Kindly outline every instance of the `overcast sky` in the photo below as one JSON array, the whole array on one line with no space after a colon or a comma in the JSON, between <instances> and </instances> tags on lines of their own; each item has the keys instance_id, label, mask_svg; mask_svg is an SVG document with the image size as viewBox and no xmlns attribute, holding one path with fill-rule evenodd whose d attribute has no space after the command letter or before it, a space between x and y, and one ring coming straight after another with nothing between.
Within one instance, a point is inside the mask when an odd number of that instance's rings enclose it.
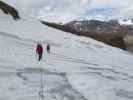
<instances>
[{"instance_id":1,"label":"overcast sky","mask_svg":"<svg viewBox=\"0 0 133 100\"><path fill-rule=\"evenodd\" d=\"M2 0L12 5L18 9L22 14L26 14L28 15L37 17L45 20L58 22L65 22L70 21L75 19L86 18L91 18L107 20L109 19L124 18L133 18L133 0Z\"/></svg>"}]
</instances>

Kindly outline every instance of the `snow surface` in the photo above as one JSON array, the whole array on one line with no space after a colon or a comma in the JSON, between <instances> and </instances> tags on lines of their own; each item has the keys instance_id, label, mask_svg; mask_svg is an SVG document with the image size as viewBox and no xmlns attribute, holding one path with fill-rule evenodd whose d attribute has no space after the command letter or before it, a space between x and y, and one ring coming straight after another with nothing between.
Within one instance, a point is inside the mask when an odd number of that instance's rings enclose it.
<instances>
[{"instance_id":1,"label":"snow surface","mask_svg":"<svg viewBox=\"0 0 133 100\"><path fill-rule=\"evenodd\" d=\"M109 46L102 43L89 38L81 37L68 33L63 32L49 27L41 24L40 22L35 19L27 17L17 21L12 20L12 17L5 15L0 11L0 95L0 100L41 100L40 96L41 88L41 71L43 75L44 100L133 100L133 55L127 52L120 49ZM43 55L43 59L41 62L37 62L35 51L36 45L38 41L43 43L44 49L47 43L51 44L51 54L47 54L46 51Z\"/></svg>"}]
</instances>

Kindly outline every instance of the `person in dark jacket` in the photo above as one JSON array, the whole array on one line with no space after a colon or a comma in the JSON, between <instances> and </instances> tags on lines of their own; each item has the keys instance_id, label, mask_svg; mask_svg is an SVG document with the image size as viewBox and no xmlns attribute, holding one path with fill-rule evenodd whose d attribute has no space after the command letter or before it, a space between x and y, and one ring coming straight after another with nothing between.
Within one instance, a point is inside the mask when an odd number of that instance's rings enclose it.
<instances>
[{"instance_id":1,"label":"person in dark jacket","mask_svg":"<svg viewBox=\"0 0 133 100\"><path fill-rule=\"evenodd\" d=\"M48 53L50 54L50 45L48 43L46 48Z\"/></svg>"},{"instance_id":2,"label":"person in dark jacket","mask_svg":"<svg viewBox=\"0 0 133 100\"><path fill-rule=\"evenodd\" d=\"M38 56L38 60L39 62L42 58L43 51L43 47L42 44L38 43L37 45L36 52L37 53L39 57Z\"/></svg>"}]
</instances>

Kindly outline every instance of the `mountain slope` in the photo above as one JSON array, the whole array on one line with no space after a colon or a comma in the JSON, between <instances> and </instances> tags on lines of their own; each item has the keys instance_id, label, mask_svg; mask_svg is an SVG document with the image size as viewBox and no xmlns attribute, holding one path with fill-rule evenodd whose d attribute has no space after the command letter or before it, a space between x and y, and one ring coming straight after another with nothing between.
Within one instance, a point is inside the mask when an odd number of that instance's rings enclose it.
<instances>
[{"instance_id":1,"label":"mountain slope","mask_svg":"<svg viewBox=\"0 0 133 100\"><path fill-rule=\"evenodd\" d=\"M62 24L51 23L43 21L40 21L44 24L54 28L59 29L66 32L70 32L77 35L83 36L90 37L96 40L101 41L109 45L120 48L124 50L131 51L133 51L128 48L131 48L129 44L128 46L128 42L132 42L133 41L129 41L127 36L128 36L132 37L133 29L133 25L131 24L127 25L129 24L123 24L125 23L117 20L102 21L96 20L84 20L80 21L72 21L68 23L61 25Z\"/></svg>"},{"instance_id":2,"label":"mountain slope","mask_svg":"<svg viewBox=\"0 0 133 100\"><path fill-rule=\"evenodd\" d=\"M10 98L10 100L35 100L40 99L41 89L41 73L42 71L43 79L44 99L49 100L111 100L133 100L133 85L132 87L133 79L133 67L132 69L133 61L132 63L133 56L127 52L121 50L101 43L89 38L81 37L68 33L63 32L41 24L40 22L35 19L31 18L24 18L18 21L14 21L11 17L0 12L0 56L0 92L1 94L0 99L2 100L6 100ZM51 53L50 55L45 52L43 56L43 60L39 63L36 58L35 51L37 41L42 41L44 48L48 42L51 46Z\"/></svg>"}]
</instances>

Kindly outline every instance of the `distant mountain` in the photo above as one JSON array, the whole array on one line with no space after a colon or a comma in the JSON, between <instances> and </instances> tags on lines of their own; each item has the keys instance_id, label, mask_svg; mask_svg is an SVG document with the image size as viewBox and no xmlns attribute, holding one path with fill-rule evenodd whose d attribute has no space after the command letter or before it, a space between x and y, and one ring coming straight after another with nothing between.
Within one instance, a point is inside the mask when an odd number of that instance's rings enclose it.
<instances>
[{"instance_id":1,"label":"distant mountain","mask_svg":"<svg viewBox=\"0 0 133 100\"><path fill-rule=\"evenodd\" d=\"M64 25L66 27L67 27L73 31L78 31L79 33L79 35L85 35L90 36L94 34L101 36L102 35L107 36L111 36L115 35L116 36L120 36L124 35L124 33L120 33L121 29L121 25L115 20L112 20L107 22L95 20L91 20L87 21L89 20L85 20L83 21L73 21Z\"/></svg>"}]
</instances>

